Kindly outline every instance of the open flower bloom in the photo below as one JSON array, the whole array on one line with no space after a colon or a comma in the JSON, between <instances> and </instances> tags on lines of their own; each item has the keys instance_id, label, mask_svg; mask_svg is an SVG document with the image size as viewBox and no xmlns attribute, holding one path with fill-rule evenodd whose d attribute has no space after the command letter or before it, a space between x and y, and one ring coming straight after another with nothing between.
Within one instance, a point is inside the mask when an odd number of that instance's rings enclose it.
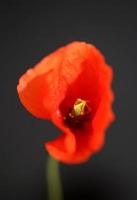
<instances>
[{"instance_id":1,"label":"open flower bloom","mask_svg":"<svg viewBox=\"0 0 137 200\"><path fill-rule=\"evenodd\" d=\"M106 64L103 56L95 46L82 42L73 42L55 51L43 59L33 68L28 70L20 79L17 89L21 102L30 113L36 117L51 121L61 130L62 134L54 140L49 142L45 143L45 147L51 156L60 161L71 164L84 162L94 153L100 150L100 149L104 143L105 131L108 126L114 119L114 115L112 111L113 93L111 89L112 75L112 69Z\"/></svg>"}]
</instances>

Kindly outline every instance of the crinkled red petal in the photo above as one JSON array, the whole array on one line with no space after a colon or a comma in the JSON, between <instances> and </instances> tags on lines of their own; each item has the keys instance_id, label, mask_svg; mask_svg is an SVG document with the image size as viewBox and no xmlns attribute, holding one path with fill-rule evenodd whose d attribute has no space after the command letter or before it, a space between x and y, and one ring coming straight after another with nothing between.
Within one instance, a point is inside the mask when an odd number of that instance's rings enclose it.
<instances>
[{"instance_id":1,"label":"crinkled red petal","mask_svg":"<svg viewBox=\"0 0 137 200\"><path fill-rule=\"evenodd\" d=\"M62 120L61 114L57 112L58 113L53 114L52 119L55 125L63 131L64 133L56 139L52 141L45 143L45 147L48 151L51 156L60 161L68 164L72 164L81 163L87 160L92 153L91 150L90 146L91 136L91 126L89 129L90 123L85 129L77 131L72 132L72 130L64 125L64 123Z\"/></svg>"},{"instance_id":2,"label":"crinkled red petal","mask_svg":"<svg viewBox=\"0 0 137 200\"><path fill-rule=\"evenodd\" d=\"M29 69L19 80L19 84L17 85L17 89L20 100L24 106L30 113L36 117L44 119L49 119L50 117L50 112L49 107L51 106L51 102L49 98L49 94L50 86L48 83L54 68L59 66L62 59L62 55L63 49L59 49L58 51L53 53L46 57L33 68Z\"/></svg>"},{"instance_id":3,"label":"crinkled red petal","mask_svg":"<svg viewBox=\"0 0 137 200\"><path fill-rule=\"evenodd\" d=\"M72 148L72 145L75 144L75 151L70 153L68 148L63 152L60 147L64 145L65 147L64 139L67 141L68 131L61 127L63 131L65 131L64 138L59 137L56 140L49 143L48 142L46 146L50 154L57 159L66 163L78 163L83 162L89 158L92 154L99 150L103 146L105 137L105 131L109 124L113 121L114 117L112 110L113 94L111 88L112 75L112 71L110 67L106 64L103 57L99 51L94 47L89 45L85 46L86 50L86 56L81 54L81 57L85 59L80 63L79 68L79 75L70 85L66 85L67 89L66 90L65 97L61 103L59 109L64 117L67 114L69 109L72 107L76 99L79 98L89 100L92 111L91 116L92 114L92 119L86 128L81 130L75 130L70 128L69 132L71 132L74 136L75 141L68 147ZM53 120L53 121L56 125L58 123ZM62 126L66 126L62 122ZM61 145L57 145L59 141ZM67 76L66 81L67 83ZM61 144L62 139L62 145Z\"/></svg>"}]
</instances>

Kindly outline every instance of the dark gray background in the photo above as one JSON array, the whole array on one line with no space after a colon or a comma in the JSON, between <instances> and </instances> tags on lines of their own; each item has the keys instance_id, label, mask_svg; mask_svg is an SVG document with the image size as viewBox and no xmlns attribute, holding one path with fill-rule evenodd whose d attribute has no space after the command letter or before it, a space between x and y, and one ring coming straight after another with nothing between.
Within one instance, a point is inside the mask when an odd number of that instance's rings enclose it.
<instances>
[{"instance_id":1,"label":"dark gray background","mask_svg":"<svg viewBox=\"0 0 137 200\"><path fill-rule=\"evenodd\" d=\"M0 199L5 200L45 200L47 194L46 190L45 171L46 167L47 155L43 147L44 142L54 138L61 133L51 123L33 118L22 106L19 101L16 90L18 79L28 68L34 65L43 57L57 48L65 44L74 40L83 40L95 44L103 53L106 57L107 62L114 68L114 77L113 88L115 92L116 99L113 107L117 117L115 122L107 131L106 143L102 151L94 156L86 163L82 165L61 165L61 174L65 196L65 200L69 199L126 200L137 200L137 134L136 130L137 126L137 87L137 5L128 2L120 3L106 2L101 3L92 1L88 2L73 1L73 3L63 3L59 2L55 3L50 2L40 3L24 3L8 2L4 4L0 4L0 99L0 119L1 123L0 140Z\"/></svg>"}]
</instances>

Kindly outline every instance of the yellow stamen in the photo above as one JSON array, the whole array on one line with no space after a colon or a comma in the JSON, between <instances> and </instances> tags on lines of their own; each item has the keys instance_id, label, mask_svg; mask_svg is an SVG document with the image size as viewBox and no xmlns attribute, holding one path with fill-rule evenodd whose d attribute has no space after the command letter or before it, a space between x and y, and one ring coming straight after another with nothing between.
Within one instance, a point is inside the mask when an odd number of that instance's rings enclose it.
<instances>
[{"instance_id":1,"label":"yellow stamen","mask_svg":"<svg viewBox=\"0 0 137 200\"><path fill-rule=\"evenodd\" d=\"M89 101L83 100L79 98L78 97L74 103L72 108L66 117L64 117L65 122L71 126L76 128L77 126L77 128L80 127L85 124L85 122L89 120L91 116L91 108L89 104Z\"/></svg>"},{"instance_id":2,"label":"yellow stamen","mask_svg":"<svg viewBox=\"0 0 137 200\"><path fill-rule=\"evenodd\" d=\"M73 117L71 118L78 116L84 115L85 114L85 110L88 106L86 101L79 98L75 101L71 114L70 112L70 117Z\"/></svg>"}]
</instances>

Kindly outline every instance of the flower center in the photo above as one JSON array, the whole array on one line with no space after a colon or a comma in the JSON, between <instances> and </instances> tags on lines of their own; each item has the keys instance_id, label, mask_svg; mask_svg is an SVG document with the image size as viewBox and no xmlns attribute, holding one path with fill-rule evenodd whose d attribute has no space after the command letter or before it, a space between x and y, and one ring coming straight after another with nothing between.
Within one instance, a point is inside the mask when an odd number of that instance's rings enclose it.
<instances>
[{"instance_id":1,"label":"flower center","mask_svg":"<svg viewBox=\"0 0 137 200\"><path fill-rule=\"evenodd\" d=\"M83 125L83 123L90 119L91 113L91 108L88 103L88 101L83 100L79 98L74 102L74 104L72 108L68 114L64 119L65 119L65 122L71 126L75 127L79 127L79 126Z\"/></svg>"}]
</instances>

